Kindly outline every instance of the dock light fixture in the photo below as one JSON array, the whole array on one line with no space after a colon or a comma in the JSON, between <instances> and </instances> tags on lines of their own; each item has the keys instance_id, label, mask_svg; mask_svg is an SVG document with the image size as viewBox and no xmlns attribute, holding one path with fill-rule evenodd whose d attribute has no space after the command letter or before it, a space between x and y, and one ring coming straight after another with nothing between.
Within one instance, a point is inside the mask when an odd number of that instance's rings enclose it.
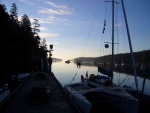
<instances>
[{"instance_id":1,"label":"dock light fixture","mask_svg":"<svg viewBox=\"0 0 150 113\"><path fill-rule=\"evenodd\" d=\"M50 49L53 49L53 45L50 45Z\"/></svg>"}]
</instances>

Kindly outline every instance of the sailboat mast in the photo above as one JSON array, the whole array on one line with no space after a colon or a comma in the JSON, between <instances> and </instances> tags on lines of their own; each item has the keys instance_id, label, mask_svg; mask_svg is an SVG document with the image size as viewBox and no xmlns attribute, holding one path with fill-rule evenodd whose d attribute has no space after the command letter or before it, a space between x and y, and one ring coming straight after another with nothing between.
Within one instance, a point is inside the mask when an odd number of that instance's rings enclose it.
<instances>
[{"instance_id":1,"label":"sailboat mast","mask_svg":"<svg viewBox=\"0 0 150 113\"><path fill-rule=\"evenodd\" d=\"M111 70L113 73L114 60L114 0L112 0L112 57ZM112 74L111 80L112 82L113 76Z\"/></svg>"},{"instance_id":2,"label":"sailboat mast","mask_svg":"<svg viewBox=\"0 0 150 113\"><path fill-rule=\"evenodd\" d=\"M129 44L131 54L132 60L132 64L134 72L135 80L136 86L137 92L138 90L138 86L137 77L135 65L135 62L133 54L132 46L131 42L129 29L127 20L126 16L125 7L124 9L124 4L123 0L121 0L122 5L123 9L123 10L125 21L127 32Z\"/></svg>"}]
</instances>

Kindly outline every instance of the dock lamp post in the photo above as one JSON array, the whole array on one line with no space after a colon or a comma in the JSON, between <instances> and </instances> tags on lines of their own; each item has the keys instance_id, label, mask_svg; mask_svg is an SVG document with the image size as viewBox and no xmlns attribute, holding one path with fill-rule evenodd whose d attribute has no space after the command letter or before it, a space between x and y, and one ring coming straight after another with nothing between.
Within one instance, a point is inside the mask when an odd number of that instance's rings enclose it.
<instances>
[{"instance_id":1,"label":"dock lamp post","mask_svg":"<svg viewBox=\"0 0 150 113\"><path fill-rule=\"evenodd\" d=\"M52 73L52 69L51 71L52 65L52 56L51 58L52 54L51 52L53 51L53 45L50 45L49 56L49 69L50 67L49 72Z\"/></svg>"}]
</instances>

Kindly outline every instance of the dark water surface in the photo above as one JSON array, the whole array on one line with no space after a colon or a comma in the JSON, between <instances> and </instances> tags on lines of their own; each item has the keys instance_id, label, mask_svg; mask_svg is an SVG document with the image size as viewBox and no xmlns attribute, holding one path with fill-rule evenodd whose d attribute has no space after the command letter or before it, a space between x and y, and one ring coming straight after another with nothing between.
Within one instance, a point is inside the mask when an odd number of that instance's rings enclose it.
<instances>
[{"instance_id":1,"label":"dark water surface","mask_svg":"<svg viewBox=\"0 0 150 113\"><path fill-rule=\"evenodd\" d=\"M81 65L81 67L79 68L77 68L76 64L72 62L68 64L66 63L64 62L66 61L62 61L60 62L54 62L52 65L52 71L56 77L62 85L63 86L67 84L72 83L80 82L81 79L81 75L86 76L86 72L88 72L88 75L93 74L97 75L98 74L97 67L91 66ZM135 85L135 79L133 75L131 74L130 69L129 72L124 71L129 69L127 69L125 69L125 67L121 67L121 69L119 66L118 71L115 66L116 73L115 71L114 74L113 82L117 84L124 85L132 86L133 88L137 87ZM139 89L142 90L143 82L144 79L143 78L142 72L137 69L138 74L137 72L138 77L137 77ZM148 79L146 79L145 83L144 92L145 94L150 95L150 80ZM127 67L131 67L129 66L125 66Z\"/></svg>"}]
</instances>

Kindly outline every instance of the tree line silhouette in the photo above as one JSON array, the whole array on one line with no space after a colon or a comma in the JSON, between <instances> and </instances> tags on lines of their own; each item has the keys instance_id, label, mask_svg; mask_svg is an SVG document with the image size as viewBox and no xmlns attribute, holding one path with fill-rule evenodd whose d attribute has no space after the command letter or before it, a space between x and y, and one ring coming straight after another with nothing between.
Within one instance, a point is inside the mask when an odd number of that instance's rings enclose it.
<instances>
[{"instance_id":1,"label":"tree line silhouette","mask_svg":"<svg viewBox=\"0 0 150 113\"><path fill-rule=\"evenodd\" d=\"M150 56L150 50L146 50L142 51L132 53L134 54L134 56L135 62L137 66L139 66L144 65L148 67L150 66L150 58L149 60ZM74 61L76 62L77 60L81 60L82 63L87 62L97 62L102 63L100 64L106 63L110 64L112 60L112 56L110 55L104 55L106 56L96 57L83 57L75 58ZM130 53L122 53L120 54L115 54L114 57L114 63L117 64L122 64L122 63L130 65L132 64L132 61Z\"/></svg>"},{"instance_id":2,"label":"tree line silhouette","mask_svg":"<svg viewBox=\"0 0 150 113\"><path fill-rule=\"evenodd\" d=\"M134 57L136 65L137 71L136 69L138 76L142 76L143 78L143 74L147 75L146 76L146 78L150 79L150 50L142 50L144 51L134 52ZM119 54L115 54L114 57L114 63L117 65L114 65L114 71L119 72L130 74L132 75L133 73L132 66L132 62L130 53L123 53ZM77 60L81 60L81 66L85 65L86 66L93 66L95 62L97 67L97 65L108 69L109 71L111 68L111 59L112 59L111 55L104 55L106 56L96 57L83 57L75 58L74 61L75 64ZM143 70L141 67L142 66L143 66L146 68ZM104 64L108 64L109 65L104 65ZM123 62L123 66L122 64ZM142 72L144 71L144 73Z\"/></svg>"},{"instance_id":3,"label":"tree line silhouette","mask_svg":"<svg viewBox=\"0 0 150 113\"><path fill-rule=\"evenodd\" d=\"M42 42L40 37L38 34L40 25L38 20L36 19L35 18L33 23L31 23L29 17L25 14L24 14L19 21L18 16L18 9L16 4L14 3L13 2L10 11L8 12L5 5L1 3L0 4L0 35L1 39L0 50L0 62L1 68L0 81L0 85L7 82L11 81L11 76L17 74L21 73L30 72L32 71L32 65L34 65L34 63L32 61L36 58L39 60L40 57L46 57L46 52L47 48L46 41L47 40L43 39Z\"/></svg>"}]
</instances>

